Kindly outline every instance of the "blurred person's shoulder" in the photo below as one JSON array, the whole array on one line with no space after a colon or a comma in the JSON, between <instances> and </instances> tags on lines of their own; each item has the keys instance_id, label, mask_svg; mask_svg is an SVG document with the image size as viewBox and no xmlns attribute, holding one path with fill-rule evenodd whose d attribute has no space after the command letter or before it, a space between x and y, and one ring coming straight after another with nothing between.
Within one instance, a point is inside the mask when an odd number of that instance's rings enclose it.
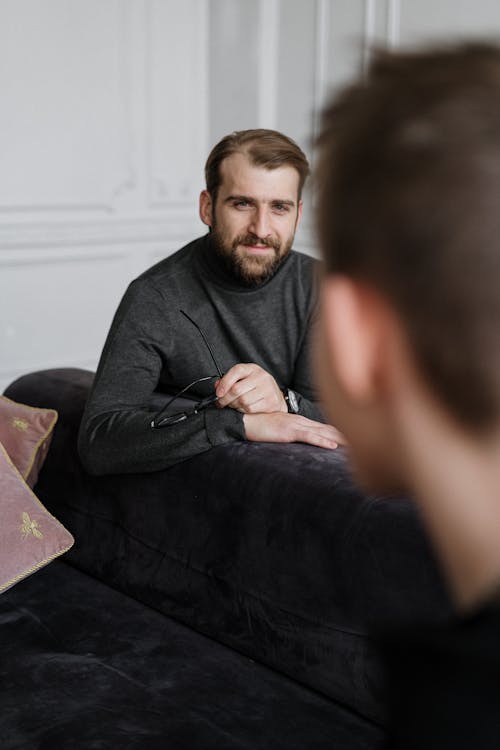
<instances>
[{"instance_id":1,"label":"blurred person's shoulder","mask_svg":"<svg viewBox=\"0 0 500 750\"><path fill-rule=\"evenodd\" d=\"M496 597L469 614L455 617L441 623L387 634L379 641L386 667L390 715L392 720L393 747L400 748L452 747L456 750L500 747L500 618L500 602Z\"/></svg>"}]
</instances>

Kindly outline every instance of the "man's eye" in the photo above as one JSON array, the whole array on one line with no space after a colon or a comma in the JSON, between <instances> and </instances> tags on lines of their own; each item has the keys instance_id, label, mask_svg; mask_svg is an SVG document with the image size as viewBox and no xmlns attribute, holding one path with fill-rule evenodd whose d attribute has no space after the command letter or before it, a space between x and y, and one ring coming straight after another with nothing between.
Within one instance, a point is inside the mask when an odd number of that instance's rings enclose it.
<instances>
[{"instance_id":1,"label":"man's eye","mask_svg":"<svg viewBox=\"0 0 500 750\"><path fill-rule=\"evenodd\" d=\"M281 213L287 212L291 209L290 208L287 204L279 203L275 203L277 204L273 204L273 209L278 212Z\"/></svg>"},{"instance_id":2,"label":"man's eye","mask_svg":"<svg viewBox=\"0 0 500 750\"><path fill-rule=\"evenodd\" d=\"M233 206L234 206L237 208L245 208L249 206L250 205L248 201L242 200L238 200L233 202Z\"/></svg>"}]
</instances>

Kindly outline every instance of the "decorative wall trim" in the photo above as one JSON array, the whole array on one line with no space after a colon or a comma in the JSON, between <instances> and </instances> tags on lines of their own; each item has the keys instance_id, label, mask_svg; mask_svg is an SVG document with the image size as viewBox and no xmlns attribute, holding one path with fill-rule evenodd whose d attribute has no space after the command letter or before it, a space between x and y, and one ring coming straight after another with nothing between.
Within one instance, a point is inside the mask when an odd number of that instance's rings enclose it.
<instances>
[{"instance_id":1,"label":"decorative wall trim","mask_svg":"<svg viewBox=\"0 0 500 750\"><path fill-rule=\"evenodd\" d=\"M319 134L321 112L325 103L327 88L327 57L330 15L330 0L316 0L316 41L315 77L314 102L313 137L315 142Z\"/></svg>"},{"instance_id":2,"label":"decorative wall trim","mask_svg":"<svg viewBox=\"0 0 500 750\"><path fill-rule=\"evenodd\" d=\"M366 73L369 64L375 37L376 2L376 0L365 0L364 17L363 51L363 60L362 65L363 73Z\"/></svg>"},{"instance_id":3,"label":"decorative wall trim","mask_svg":"<svg viewBox=\"0 0 500 750\"><path fill-rule=\"evenodd\" d=\"M388 0L387 13L387 39L389 47L396 47L400 45L401 27L401 4L400 0Z\"/></svg>"},{"instance_id":4,"label":"decorative wall trim","mask_svg":"<svg viewBox=\"0 0 500 750\"><path fill-rule=\"evenodd\" d=\"M131 62L128 58L128 48L131 31L130 4L121 0L115 0L115 12L117 16L116 26L118 35L119 77L117 83L123 108L126 115L124 121L120 125L123 129L125 139L127 146L122 173L116 182L105 189L109 193L103 202L101 195L98 200L67 201L61 201L46 203L6 203L0 204L0 215L39 214L59 214L92 212L97 213L110 213L114 211L116 202L124 193L132 191L136 188L137 180L137 172L133 163L133 148L132 107L130 99L131 83Z\"/></svg>"},{"instance_id":5,"label":"decorative wall trim","mask_svg":"<svg viewBox=\"0 0 500 750\"><path fill-rule=\"evenodd\" d=\"M176 60L181 69L177 71L176 86L181 82L183 87L179 88L180 105L174 94L168 104L172 111L172 127L192 135L192 150L189 156L196 169L190 163L191 169L179 174L172 180L171 175L162 173L160 164L162 153L162 148L155 154L155 128L159 125L153 120L158 93L154 75L164 71L165 79L162 83L172 84L172 68L167 49L160 48L165 57L160 68L153 66L153 56L156 51L154 33L156 25L162 21L155 18L155 0L147 0L145 8L146 63L145 68L147 159L148 208L154 209L183 205L184 199L193 199L195 193L202 188L201 184L193 184L193 180L199 172L201 178L208 138L208 0L189 0L192 20L189 25L191 38L186 40L182 48L189 60L190 69L182 60ZM180 92L191 91L190 112L183 112L179 107L186 102L180 95ZM183 77L183 66L194 72L191 80L186 72ZM168 181L175 182L175 195ZM186 10L188 0L184 0L182 10ZM159 6L165 13L166 1L162 0L165 4ZM165 133L163 148L168 140ZM161 91L166 95L166 85ZM170 16L176 16L173 10ZM172 164L172 172L176 165Z\"/></svg>"},{"instance_id":6,"label":"decorative wall trim","mask_svg":"<svg viewBox=\"0 0 500 750\"><path fill-rule=\"evenodd\" d=\"M135 148L133 126L133 110L132 95L133 81L131 51L133 47L131 42L133 33L133 17L131 4L122 0L119 4L121 22L118 27L120 64L119 71L119 81L125 114L125 121L123 125L127 144L126 155L125 173L123 179L112 188L109 203L113 209L115 203L124 193L131 192L137 188L138 178L138 169L134 162Z\"/></svg>"},{"instance_id":7,"label":"decorative wall trim","mask_svg":"<svg viewBox=\"0 0 500 750\"><path fill-rule=\"evenodd\" d=\"M279 59L279 22L280 0L259 0L259 26L260 30L258 68L258 122L260 127L269 128L275 128L277 121L277 104L278 100L277 83L277 78Z\"/></svg>"},{"instance_id":8,"label":"decorative wall trim","mask_svg":"<svg viewBox=\"0 0 500 750\"><path fill-rule=\"evenodd\" d=\"M183 211L167 212L162 217L150 216L132 219L97 220L80 222L72 221L18 223L0 224L0 263L3 250L28 248L67 247L89 245L117 245L135 243L149 243L164 240L171 237L195 236L204 233L204 228L197 219L195 207L190 203Z\"/></svg>"},{"instance_id":9,"label":"decorative wall trim","mask_svg":"<svg viewBox=\"0 0 500 750\"><path fill-rule=\"evenodd\" d=\"M128 256L123 252L118 252L114 253L107 248L102 254L93 253L84 255L76 248L71 248L71 251L65 251L63 255L39 255L36 257L24 257L18 254L4 258L0 257L0 268L12 268L27 267L30 269L40 266L45 267L49 265L65 266L77 263L98 263L108 261L126 260Z\"/></svg>"},{"instance_id":10,"label":"decorative wall trim","mask_svg":"<svg viewBox=\"0 0 500 750\"><path fill-rule=\"evenodd\" d=\"M58 203L46 204L40 203L26 204L4 204L0 205L0 215L5 215L44 214L48 214L52 215L57 214L80 213L80 214L92 212L92 213L109 214L112 210L111 202L107 203L95 203L89 202L69 203ZM114 195L114 189L111 189L110 195Z\"/></svg>"}]
</instances>

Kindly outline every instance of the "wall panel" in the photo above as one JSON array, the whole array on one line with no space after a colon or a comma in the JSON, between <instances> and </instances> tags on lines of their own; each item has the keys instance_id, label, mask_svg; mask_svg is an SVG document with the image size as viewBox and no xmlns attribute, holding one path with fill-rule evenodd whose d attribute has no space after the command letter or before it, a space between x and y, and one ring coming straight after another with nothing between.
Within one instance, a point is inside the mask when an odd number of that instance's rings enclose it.
<instances>
[{"instance_id":1,"label":"wall panel","mask_svg":"<svg viewBox=\"0 0 500 750\"><path fill-rule=\"evenodd\" d=\"M277 110L276 127L291 136L305 149L310 151L313 128L315 85L316 40L317 22L316 14L318 2L311 2L308 6L301 0L291 0L280 3L279 26L280 33L277 60Z\"/></svg>"},{"instance_id":2,"label":"wall panel","mask_svg":"<svg viewBox=\"0 0 500 750\"><path fill-rule=\"evenodd\" d=\"M206 33L207 13L206 0L151 0L148 15L147 73L149 90L148 113L149 169L149 187L150 205L157 206L180 204L192 207L203 185L203 164L206 157L207 127L206 107L208 78L207 73L208 54Z\"/></svg>"},{"instance_id":3,"label":"wall panel","mask_svg":"<svg viewBox=\"0 0 500 750\"><path fill-rule=\"evenodd\" d=\"M2 168L0 183L0 207L2 211L63 211L69 209L110 211L117 195L133 186L133 170L130 162L131 138L127 99L130 86L126 76L124 40L125 5L118 0L53 0L41 3L34 0L3 0L1 8L0 39L0 87L2 94L0 136L0 161Z\"/></svg>"},{"instance_id":4,"label":"wall panel","mask_svg":"<svg viewBox=\"0 0 500 750\"><path fill-rule=\"evenodd\" d=\"M119 298L116 285L109 285L109 278L119 279L123 288L127 279L126 258L122 253L101 248L98 253L90 253L73 248L36 257L33 253L17 251L15 256L4 258L1 266L2 282L2 294L0 298L0 318L2 322L0 334L0 349L2 356L1 385L6 385L10 376L41 367L70 366L91 366L95 363L95 353L101 349L110 320Z\"/></svg>"},{"instance_id":5,"label":"wall panel","mask_svg":"<svg viewBox=\"0 0 500 750\"><path fill-rule=\"evenodd\" d=\"M209 87L209 142L211 146L230 131L260 126L259 100L259 73L260 35L262 31L260 11L261 6L259 0L209 0L209 70L210 74ZM271 48L262 63L270 68L270 75L274 75L275 53Z\"/></svg>"}]
</instances>

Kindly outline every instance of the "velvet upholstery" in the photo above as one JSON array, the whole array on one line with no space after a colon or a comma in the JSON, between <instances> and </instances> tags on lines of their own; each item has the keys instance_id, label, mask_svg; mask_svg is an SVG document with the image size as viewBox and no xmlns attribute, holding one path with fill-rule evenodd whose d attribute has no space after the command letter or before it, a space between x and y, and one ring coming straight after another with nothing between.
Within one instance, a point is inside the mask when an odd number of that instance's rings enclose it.
<instances>
[{"instance_id":1,"label":"velvet upholstery","mask_svg":"<svg viewBox=\"0 0 500 750\"><path fill-rule=\"evenodd\" d=\"M58 410L60 418L51 450L37 488L43 501L74 535L77 543L66 557L73 565L158 610L311 687L374 722L384 722L383 673L376 648L368 634L374 628L438 621L448 616L450 608L413 503L409 499L365 497L353 486L342 451L331 452L305 445L274 445L241 442L220 446L164 471L140 475L89 477L81 467L76 451L76 435L92 374L84 371L63 369L30 374L16 381L6 392L9 397Z\"/></svg>"},{"instance_id":2,"label":"velvet upholstery","mask_svg":"<svg viewBox=\"0 0 500 750\"><path fill-rule=\"evenodd\" d=\"M54 410L41 408L34 408L24 404L16 402L4 396L0 396L0 440L7 452L11 460L30 487L34 487L37 481L39 472L45 460L50 444L54 427L58 416Z\"/></svg>"},{"instance_id":3,"label":"velvet upholstery","mask_svg":"<svg viewBox=\"0 0 500 750\"><path fill-rule=\"evenodd\" d=\"M73 543L73 538L65 528L49 513L26 483L0 442L0 593L4 591L49 563L69 549Z\"/></svg>"},{"instance_id":4,"label":"velvet upholstery","mask_svg":"<svg viewBox=\"0 0 500 750\"><path fill-rule=\"evenodd\" d=\"M61 562L57 561L0 597L0 745L3 750L300 750L378 750L382 744L382 730L320 695L158 613Z\"/></svg>"}]
</instances>

